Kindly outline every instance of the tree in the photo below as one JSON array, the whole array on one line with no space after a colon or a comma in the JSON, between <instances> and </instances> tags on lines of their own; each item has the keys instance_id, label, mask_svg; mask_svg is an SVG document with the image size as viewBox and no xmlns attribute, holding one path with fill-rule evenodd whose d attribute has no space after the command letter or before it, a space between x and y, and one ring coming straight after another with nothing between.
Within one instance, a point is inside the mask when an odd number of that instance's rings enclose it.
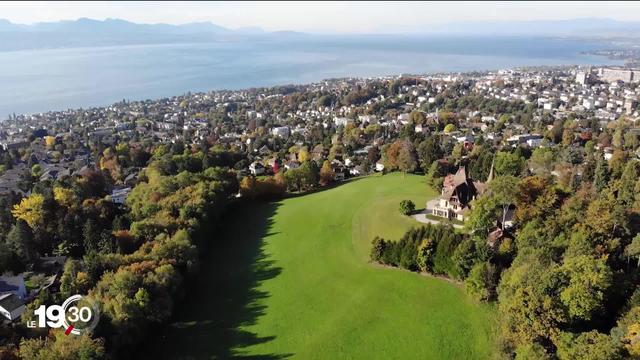
<instances>
[{"instance_id":1,"label":"tree","mask_svg":"<svg viewBox=\"0 0 640 360\"><path fill-rule=\"evenodd\" d=\"M44 141L45 139L45 143L48 148L52 148L55 146L56 142L56 138L53 136L45 136Z\"/></svg>"},{"instance_id":2,"label":"tree","mask_svg":"<svg viewBox=\"0 0 640 360\"><path fill-rule=\"evenodd\" d=\"M502 328L503 337L507 343L514 347L535 342L549 342L559 334L559 327L566 323L568 317L564 307L557 295L561 278L557 265L548 263L540 254L530 251L518 254L511 267L503 273L498 289L498 305Z\"/></svg>"},{"instance_id":3,"label":"tree","mask_svg":"<svg viewBox=\"0 0 640 360\"><path fill-rule=\"evenodd\" d=\"M494 198L497 205L502 207L502 220L501 222L503 231L505 227L506 216L511 205L513 205L518 194L519 183L519 179L513 176L501 176L493 180L490 184L491 195L490 196Z\"/></svg>"},{"instance_id":4,"label":"tree","mask_svg":"<svg viewBox=\"0 0 640 360\"><path fill-rule=\"evenodd\" d=\"M464 226L471 232L485 239L491 229L494 225L498 216L499 216L497 203L494 197L489 195L481 196L471 202L471 210Z\"/></svg>"},{"instance_id":5,"label":"tree","mask_svg":"<svg viewBox=\"0 0 640 360\"><path fill-rule=\"evenodd\" d=\"M495 165L495 170L498 175L504 175L519 176L522 172L524 168L524 159L515 153L499 152L496 154Z\"/></svg>"},{"instance_id":6,"label":"tree","mask_svg":"<svg viewBox=\"0 0 640 360\"><path fill-rule=\"evenodd\" d=\"M637 266L640 267L640 234L639 234L634 237L632 241L625 249L625 255L629 258L635 258L639 261L638 262Z\"/></svg>"},{"instance_id":7,"label":"tree","mask_svg":"<svg viewBox=\"0 0 640 360\"><path fill-rule=\"evenodd\" d=\"M535 343L531 343L518 346L515 351L516 353L515 360L548 360L552 359L552 358L547 351L541 344Z\"/></svg>"},{"instance_id":8,"label":"tree","mask_svg":"<svg viewBox=\"0 0 640 360\"><path fill-rule=\"evenodd\" d=\"M428 184L435 188L440 188L442 185L443 179L449 171L448 163L435 160L430 166L426 174L426 179Z\"/></svg>"},{"instance_id":9,"label":"tree","mask_svg":"<svg viewBox=\"0 0 640 360\"><path fill-rule=\"evenodd\" d=\"M51 330L48 337L44 338L24 339L20 342L19 353L20 357L25 360L68 360L72 359L87 360L99 360L105 357L104 341L101 339L92 339L89 334L85 334L78 336L67 336L62 330Z\"/></svg>"},{"instance_id":10,"label":"tree","mask_svg":"<svg viewBox=\"0 0 640 360\"><path fill-rule=\"evenodd\" d=\"M428 137L428 138L420 143L417 150L418 156L422 169L426 172L431 164L435 161L439 159L443 156L442 151L438 143L439 139L437 135L433 135Z\"/></svg>"},{"instance_id":11,"label":"tree","mask_svg":"<svg viewBox=\"0 0 640 360\"><path fill-rule=\"evenodd\" d=\"M494 298L495 292L495 288L497 284L497 278L498 272L495 266L488 262L483 262L477 264L471 269L467 278L465 281L465 287L468 293L477 300L482 301L488 301Z\"/></svg>"},{"instance_id":12,"label":"tree","mask_svg":"<svg viewBox=\"0 0 640 360\"><path fill-rule=\"evenodd\" d=\"M393 143L386 146L383 152L383 161L385 168L391 171L396 170L407 172L413 172L417 166L417 163L414 146L410 141L401 139L396 141Z\"/></svg>"},{"instance_id":13,"label":"tree","mask_svg":"<svg viewBox=\"0 0 640 360\"><path fill-rule=\"evenodd\" d=\"M381 238L377 236L373 239L372 243L372 247L370 255L371 260L377 262L381 262L384 254L386 250L387 244L384 239Z\"/></svg>"},{"instance_id":14,"label":"tree","mask_svg":"<svg viewBox=\"0 0 640 360\"><path fill-rule=\"evenodd\" d=\"M410 142L406 142L402 150L399 154L397 162L398 162L398 169L406 173L415 171L417 167L417 161L415 153L413 146Z\"/></svg>"},{"instance_id":15,"label":"tree","mask_svg":"<svg viewBox=\"0 0 640 360\"><path fill-rule=\"evenodd\" d=\"M459 279L463 279L467 277L471 269L472 269L477 258L475 242L470 238L466 238L457 246L453 254L452 259L455 265L456 270Z\"/></svg>"},{"instance_id":16,"label":"tree","mask_svg":"<svg viewBox=\"0 0 640 360\"><path fill-rule=\"evenodd\" d=\"M459 164L463 157L465 151L464 150L464 144L460 143L456 143L458 144L455 144L452 150L450 159L451 159L453 164Z\"/></svg>"},{"instance_id":17,"label":"tree","mask_svg":"<svg viewBox=\"0 0 640 360\"><path fill-rule=\"evenodd\" d=\"M7 235L6 242L7 246L18 258L22 264L26 264L36 257L36 251L33 233L31 229L24 220L17 220Z\"/></svg>"},{"instance_id":18,"label":"tree","mask_svg":"<svg viewBox=\"0 0 640 360\"><path fill-rule=\"evenodd\" d=\"M72 189L67 189L60 187L54 187L53 191L54 195L54 200L61 205L68 208L73 208L76 204L76 198L75 194Z\"/></svg>"},{"instance_id":19,"label":"tree","mask_svg":"<svg viewBox=\"0 0 640 360\"><path fill-rule=\"evenodd\" d=\"M86 253L99 250L100 234L100 230L94 219L88 219L85 223L82 231L84 248Z\"/></svg>"},{"instance_id":20,"label":"tree","mask_svg":"<svg viewBox=\"0 0 640 360\"><path fill-rule=\"evenodd\" d=\"M242 179L240 183L240 187L239 191L242 196L251 199L255 198L257 189L256 188L257 184L256 186L257 180L252 176L247 176Z\"/></svg>"},{"instance_id":21,"label":"tree","mask_svg":"<svg viewBox=\"0 0 640 360\"><path fill-rule=\"evenodd\" d=\"M373 146L368 150L367 155L367 162L371 165L375 164L380 158L380 152L377 146Z\"/></svg>"},{"instance_id":22,"label":"tree","mask_svg":"<svg viewBox=\"0 0 640 360\"><path fill-rule=\"evenodd\" d=\"M24 220L32 229L42 225L44 217L44 211L43 207L44 203L44 196L40 194L34 193L22 199L20 203L15 205L12 211L13 216L17 219Z\"/></svg>"},{"instance_id":23,"label":"tree","mask_svg":"<svg viewBox=\"0 0 640 360\"><path fill-rule=\"evenodd\" d=\"M635 201L635 185L640 174L640 163L636 160L631 160L626 165L621 177L619 187L617 200L624 206L627 207L632 207Z\"/></svg>"},{"instance_id":24,"label":"tree","mask_svg":"<svg viewBox=\"0 0 640 360\"><path fill-rule=\"evenodd\" d=\"M602 191L608 184L609 178L609 170L605 160L602 156L598 156L596 162L596 166L594 176L594 180L593 182L595 187L598 192Z\"/></svg>"},{"instance_id":25,"label":"tree","mask_svg":"<svg viewBox=\"0 0 640 360\"><path fill-rule=\"evenodd\" d=\"M310 160L310 156L309 151L305 148L304 148L300 150L298 154L298 161L300 161L302 163Z\"/></svg>"},{"instance_id":26,"label":"tree","mask_svg":"<svg viewBox=\"0 0 640 360\"><path fill-rule=\"evenodd\" d=\"M42 167L40 164L36 164L31 167L31 175L35 178L39 178L42 174Z\"/></svg>"},{"instance_id":27,"label":"tree","mask_svg":"<svg viewBox=\"0 0 640 360\"><path fill-rule=\"evenodd\" d=\"M410 215L415 209L415 204L410 200L402 200L400 203L400 207L399 209L401 214L406 215Z\"/></svg>"},{"instance_id":28,"label":"tree","mask_svg":"<svg viewBox=\"0 0 640 360\"><path fill-rule=\"evenodd\" d=\"M426 120L426 118L423 112L415 110L410 113L410 119L413 125L414 124L424 124Z\"/></svg>"},{"instance_id":29,"label":"tree","mask_svg":"<svg viewBox=\"0 0 640 360\"><path fill-rule=\"evenodd\" d=\"M606 263L604 259L595 259L589 256L582 255L566 259L560 270L565 278L566 285L559 295L562 302L568 309L568 313L572 318L586 320L590 320L593 313L603 307L603 303L606 291L612 284L613 273Z\"/></svg>"},{"instance_id":30,"label":"tree","mask_svg":"<svg viewBox=\"0 0 640 360\"><path fill-rule=\"evenodd\" d=\"M332 167L330 162L327 160L325 160L320 170L320 183L323 187L331 183L334 179L335 173Z\"/></svg>"},{"instance_id":31,"label":"tree","mask_svg":"<svg viewBox=\"0 0 640 360\"><path fill-rule=\"evenodd\" d=\"M562 333L557 342L556 341L558 359L562 360L614 360L623 359L622 347L620 343L615 341L612 337L594 330L587 332L581 333L577 335L570 333Z\"/></svg>"},{"instance_id":32,"label":"tree","mask_svg":"<svg viewBox=\"0 0 640 360\"><path fill-rule=\"evenodd\" d=\"M436 248L437 243L430 238L423 239L418 247L417 263L420 270L423 271L432 271L433 265L433 258Z\"/></svg>"},{"instance_id":33,"label":"tree","mask_svg":"<svg viewBox=\"0 0 640 360\"><path fill-rule=\"evenodd\" d=\"M297 170L299 170L301 174L302 183L305 187L310 188L314 187L318 183L319 169L314 161L307 161L300 166Z\"/></svg>"}]
</instances>

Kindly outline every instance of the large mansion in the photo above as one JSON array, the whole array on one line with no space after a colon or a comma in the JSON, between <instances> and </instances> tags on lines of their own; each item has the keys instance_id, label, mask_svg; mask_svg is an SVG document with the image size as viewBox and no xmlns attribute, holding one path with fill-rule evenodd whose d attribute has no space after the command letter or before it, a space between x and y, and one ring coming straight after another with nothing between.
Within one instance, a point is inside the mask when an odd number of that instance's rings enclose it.
<instances>
[{"instance_id":1,"label":"large mansion","mask_svg":"<svg viewBox=\"0 0 640 360\"><path fill-rule=\"evenodd\" d=\"M474 182L468 175L464 166L460 166L456 173L447 175L444 180L441 195L435 204L428 204L426 208L431 210L432 215L444 218L464 221L470 209L470 202L483 193L486 189L488 184L493 177L493 165L486 183L478 182Z\"/></svg>"}]
</instances>

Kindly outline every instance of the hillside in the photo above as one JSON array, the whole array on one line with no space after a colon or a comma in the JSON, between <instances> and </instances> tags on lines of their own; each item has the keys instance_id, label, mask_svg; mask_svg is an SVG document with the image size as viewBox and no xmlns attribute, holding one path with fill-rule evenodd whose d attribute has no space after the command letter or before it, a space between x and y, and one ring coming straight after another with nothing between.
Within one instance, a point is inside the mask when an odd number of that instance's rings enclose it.
<instances>
[{"instance_id":1,"label":"hillside","mask_svg":"<svg viewBox=\"0 0 640 360\"><path fill-rule=\"evenodd\" d=\"M436 193L429 190L420 176L393 174L358 179L333 189L269 204L255 204L248 208L236 208L226 221L226 228L221 235L212 234L211 242L230 243L228 248L212 248L201 278L186 303L180 305L176 319L162 336L152 340L145 351L183 358L226 358L231 356L275 359L287 357L309 359L363 358L484 359L489 357L493 350L492 310L471 301L461 288L448 282L404 271L379 267L367 262L367 255L373 233L396 238L415 223L397 212L399 200L410 198L419 205Z\"/></svg>"}]
</instances>

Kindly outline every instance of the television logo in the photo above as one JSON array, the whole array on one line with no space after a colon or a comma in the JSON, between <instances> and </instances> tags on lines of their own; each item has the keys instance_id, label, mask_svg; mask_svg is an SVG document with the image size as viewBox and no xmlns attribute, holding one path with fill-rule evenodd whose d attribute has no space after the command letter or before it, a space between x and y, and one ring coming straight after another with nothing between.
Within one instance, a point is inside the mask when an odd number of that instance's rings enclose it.
<instances>
[{"instance_id":1,"label":"television logo","mask_svg":"<svg viewBox=\"0 0 640 360\"><path fill-rule=\"evenodd\" d=\"M61 328L65 329L65 334L81 335L94 329L98 325L100 315L98 306L91 300L80 295L73 295L65 300L62 305L54 305L50 306L42 305L33 312L37 317L37 321L29 321L26 327L33 328L45 328L47 327L56 329Z\"/></svg>"}]
</instances>

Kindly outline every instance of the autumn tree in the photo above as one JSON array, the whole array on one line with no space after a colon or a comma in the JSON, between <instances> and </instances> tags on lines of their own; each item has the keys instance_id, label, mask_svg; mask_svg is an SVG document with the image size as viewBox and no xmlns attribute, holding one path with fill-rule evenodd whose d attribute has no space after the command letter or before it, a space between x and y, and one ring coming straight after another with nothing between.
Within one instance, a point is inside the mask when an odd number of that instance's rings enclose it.
<instances>
[{"instance_id":1,"label":"autumn tree","mask_svg":"<svg viewBox=\"0 0 640 360\"><path fill-rule=\"evenodd\" d=\"M327 160L325 160L320 170L319 177L320 175L320 185L325 186L329 184L333 181L335 174L330 162Z\"/></svg>"},{"instance_id":2,"label":"autumn tree","mask_svg":"<svg viewBox=\"0 0 640 360\"><path fill-rule=\"evenodd\" d=\"M61 330L51 330L49 334L46 338L23 339L20 344L19 351L20 357L25 360L66 360L70 359L95 360L103 359L105 356L104 339L92 339L90 334L85 334L78 336L68 336Z\"/></svg>"},{"instance_id":3,"label":"autumn tree","mask_svg":"<svg viewBox=\"0 0 640 360\"><path fill-rule=\"evenodd\" d=\"M585 255L567 258L559 270L565 278L566 284L560 292L560 299L567 308L569 316L576 319L585 320L591 319L592 314L601 309L604 304L604 298L607 290L612 284L612 280L613 274L604 259L595 259Z\"/></svg>"},{"instance_id":4,"label":"autumn tree","mask_svg":"<svg viewBox=\"0 0 640 360\"><path fill-rule=\"evenodd\" d=\"M409 140L398 140L393 143L386 146L383 152L383 161L386 169L391 171L398 170L405 172L412 172L417 168L417 163L414 146Z\"/></svg>"},{"instance_id":5,"label":"autumn tree","mask_svg":"<svg viewBox=\"0 0 640 360\"><path fill-rule=\"evenodd\" d=\"M35 228L43 224L44 216L44 211L43 207L45 199L43 195L37 193L33 193L27 197L22 199L20 203L15 205L12 211L13 216L17 219L25 221L31 228Z\"/></svg>"},{"instance_id":6,"label":"autumn tree","mask_svg":"<svg viewBox=\"0 0 640 360\"><path fill-rule=\"evenodd\" d=\"M561 334L556 342L558 359L562 360L620 360L624 358L621 343L615 341L611 336L592 330L592 331L576 334L565 332Z\"/></svg>"}]
</instances>

